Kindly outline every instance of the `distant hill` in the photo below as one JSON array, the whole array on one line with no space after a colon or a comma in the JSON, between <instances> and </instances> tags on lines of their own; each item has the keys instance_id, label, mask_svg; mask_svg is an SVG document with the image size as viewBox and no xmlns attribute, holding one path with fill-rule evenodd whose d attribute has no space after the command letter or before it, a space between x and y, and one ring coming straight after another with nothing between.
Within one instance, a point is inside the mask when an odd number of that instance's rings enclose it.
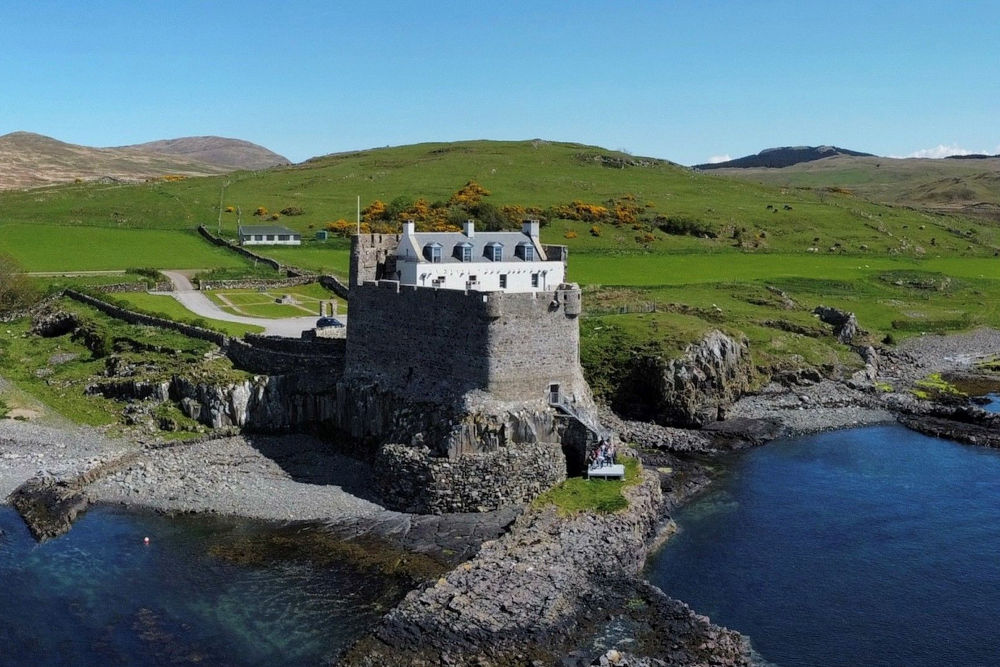
<instances>
[{"instance_id":1,"label":"distant hill","mask_svg":"<svg viewBox=\"0 0 1000 667\"><path fill-rule=\"evenodd\" d=\"M854 151L833 146L804 146L771 148L763 150L755 155L751 155L719 163L709 163L694 165L698 169L755 168L782 168L805 162L815 161L840 155L863 157L874 157L873 154Z\"/></svg>"},{"instance_id":2,"label":"distant hill","mask_svg":"<svg viewBox=\"0 0 1000 667\"><path fill-rule=\"evenodd\" d=\"M155 141L141 144L119 147L124 150L140 152L151 152L182 157L216 166L234 170L241 169L255 170L290 164L288 159L261 146L246 141L212 136L201 136Z\"/></svg>"},{"instance_id":3,"label":"distant hill","mask_svg":"<svg viewBox=\"0 0 1000 667\"><path fill-rule=\"evenodd\" d=\"M0 189L30 188L77 181L136 182L167 175L202 176L219 174L239 169L258 169L281 164L288 164L288 160L262 147L243 141L213 137L184 138L134 146L111 148L97 148L66 143L46 136L27 132L14 132L0 137Z\"/></svg>"},{"instance_id":4,"label":"distant hill","mask_svg":"<svg viewBox=\"0 0 1000 667\"><path fill-rule=\"evenodd\" d=\"M961 156L965 159L897 158L844 155L800 163L780 168L727 168L723 165L713 173L763 184L847 193L879 203L910 207L941 213L956 213L1000 221L1000 157L982 156Z\"/></svg>"},{"instance_id":5,"label":"distant hill","mask_svg":"<svg viewBox=\"0 0 1000 667\"><path fill-rule=\"evenodd\" d=\"M977 154L968 154L964 155L950 155L945 157L945 159L966 160L985 159L1000 158L1000 154L995 155Z\"/></svg>"}]
</instances>

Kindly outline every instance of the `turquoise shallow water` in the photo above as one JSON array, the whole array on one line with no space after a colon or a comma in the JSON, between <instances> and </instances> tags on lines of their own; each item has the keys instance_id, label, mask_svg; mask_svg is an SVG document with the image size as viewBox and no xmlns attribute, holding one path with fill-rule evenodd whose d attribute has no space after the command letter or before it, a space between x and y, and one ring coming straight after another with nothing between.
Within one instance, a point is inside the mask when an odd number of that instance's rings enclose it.
<instances>
[{"instance_id":1,"label":"turquoise shallow water","mask_svg":"<svg viewBox=\"0 0 1000 667\"><path fill-rule=\"evenodd\" d=\"M274 529L254 522L190 517L172 518L92 508L66 536L36 545L10 506L0 507L0 665L230 664L235 665L321 664L360 635L405 593L405 589L377 576L361 573L345 565L318 565L306 560L273 561L263 566L240 565L211 555L210 548L266 540ZM149 546L142 544L145 536L152 537Z\"/></svg>"},{"instance_id":2,"label":"turquoise shallow water","mask_svg":"<svg viewBox=\"0 0 1000 667\"><path fill-rule=\"evenodd\" d=\"M922 436L896 425L833 432L776 442L742 455L713 490L676 514L681 531L650 559L646 572L651 581L717 623L745 632L764 658L779 665L1000 665L1000 452Z\"/></svg>"}]
</instances>

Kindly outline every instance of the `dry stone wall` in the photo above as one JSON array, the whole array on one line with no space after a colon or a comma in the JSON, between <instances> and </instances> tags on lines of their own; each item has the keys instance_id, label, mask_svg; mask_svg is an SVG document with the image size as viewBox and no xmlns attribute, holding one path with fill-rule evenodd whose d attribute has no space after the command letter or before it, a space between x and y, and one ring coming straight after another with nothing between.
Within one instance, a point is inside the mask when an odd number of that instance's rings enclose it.
<instances>
[{"instance_id":1,"label":"dry stone wall","mask_svg":"<svg viewBox=\"0 0 1000 667\"><path fill-rule=\"evenodd\" d=\"M96 285L91 287L92 290L102 293L116 293L145 292L149 290L149 286L144 282L136 282L132 283L120 283L104 285ZM166 292L173 291L174 287L171 281L159 281L154 284L152 290L160 292Z\"/></svg>"},{"instance_id":2,"label":"dry stone wall","mask_svg":"<svg viewBox=\"0 0 1000 667\"><path fill-rule=\"evenodd\" d=\"M70 289L65 289L64 294L73 299L92 306L110 316L134 324L158 327L177 331L191 337L210 341L220 346L225 345L227 338L224 334L211 330L158 317L135 312L106 302L86 294Z\"/></svg>"},{"instance_id":3,"label":"dry stone wall","mask_svg":"<svg viewBox=\"0 0 1000 667\"><path fill-rule=\"evenodd\" d=\"M206 280L199 280L199 289L204 291L215 290L247 289L293 287L314 283L318 280L316 276L297 276L281 279L243 279L210 281Z\"/></svg>"},{"instance_id":4,"label":"dry stone wall","mask_svg":"<svg viewBox=\"0 0 1000 667\"><path fill-rule=\"evenodd\" d=\"M529 501L542 491L566 478L565 458L558 443L534 443L499 448L495 451L466 455L454 460L433 456L428 448L394 444L385 445L379 450L374 468L380 495L387 506L400 511L437 514L449 512L488 511Z\"/></svg>"},{"instance_id":5,"label":"dry stone wall","mask_svg":"<svg viewBox=\"0 0 1000 667\"><path fill-rule=\"evenodd\" d=\"M177 331L188 336L212 342L220 346L235 366L250 373L277 374L303 372L324 372L339 378L343 373L345 349L345 340L306 341L291 339L278 342L263 336L249 336L246 341L229 337L224 334L204 328L129 310L75 290L67 289L64 295L92 306L110 316L134 324L157 327Z\"/></svg>"},{"instance_id":6,"label":"dry stone wall","mask_svg":"<svg viewBox=\"0 0 1000 667\"><path fill-rule=\"evenodd\" d=\"M282 268L281 264L274 260L257 254L241 246L234 244L211 233L204 225L198 227L198 233L214 244L220 246L225 247L249 259L263 263L273 268L279 272Z\"/></svg>"}]
</instances>

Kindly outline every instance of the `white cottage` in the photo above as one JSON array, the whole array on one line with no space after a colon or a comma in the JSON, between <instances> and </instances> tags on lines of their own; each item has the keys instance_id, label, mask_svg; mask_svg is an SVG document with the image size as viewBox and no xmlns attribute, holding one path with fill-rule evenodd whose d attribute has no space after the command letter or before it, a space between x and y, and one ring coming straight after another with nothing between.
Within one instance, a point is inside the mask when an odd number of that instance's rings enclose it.
<instances>
[{"instance_id":1,"label":"white cottage","mask_svg":"<svg viewBox=\"0 0 1000 667\"><path fill-rule=\"evenodd\" d=\"M241 225L238 229L239 240L241 245L301 245L301 234L283 226L269 225Z\"/></svg>"},{"instance_id":2,"label":"white cottage","mask_svg":"<svg viewBox=\"0 0 1000 667\"><path fill-rule=\"evenodd\" d=\"M413 221L404 223L396 258L397 278L401 284L460 290L523 292L552 291L564 282L565 268L562 258L547 258L545 249L539 241L539 222L526 220L521 232L475 232L474 221L464 223L462 232L416 232Z\"/></svg>"}]
</instances>

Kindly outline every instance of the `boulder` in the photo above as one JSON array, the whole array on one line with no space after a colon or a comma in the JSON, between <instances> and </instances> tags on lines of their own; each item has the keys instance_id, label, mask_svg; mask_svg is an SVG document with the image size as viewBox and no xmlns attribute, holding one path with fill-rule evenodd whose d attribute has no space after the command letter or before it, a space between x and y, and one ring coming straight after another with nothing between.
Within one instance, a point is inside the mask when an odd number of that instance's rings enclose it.
<instances>
[{"instance_id":1,"label":"boulder","mask_svg":"<svg viewBox=\"0 0 1000 667\"><path fill-rule=\"evenodd\" d=\"M834 336L841 342L845 344L851 344L856 336L865 335L867 332L860 328L854 313L840 310L835 308L821 306L817 306L813 312L823 322L834 327Z\"/></svg>"},{"instance_id":2,"label":"boulder","mask_svg":"<svg viewBox=\"0 0 1000 667\"><path fill-rule=\"evenodd\" d=\"M700 427L719 418L732 403L749 390L755 377L755 370L750 357L748 340L742 336L738 341L715 329L707 334L701 342L689 346L681 357L667 361L660 359L653 360L655 375L652 379L656 405L654 420L664 425L688 427Z\"/></svg>"}]
</instances>

